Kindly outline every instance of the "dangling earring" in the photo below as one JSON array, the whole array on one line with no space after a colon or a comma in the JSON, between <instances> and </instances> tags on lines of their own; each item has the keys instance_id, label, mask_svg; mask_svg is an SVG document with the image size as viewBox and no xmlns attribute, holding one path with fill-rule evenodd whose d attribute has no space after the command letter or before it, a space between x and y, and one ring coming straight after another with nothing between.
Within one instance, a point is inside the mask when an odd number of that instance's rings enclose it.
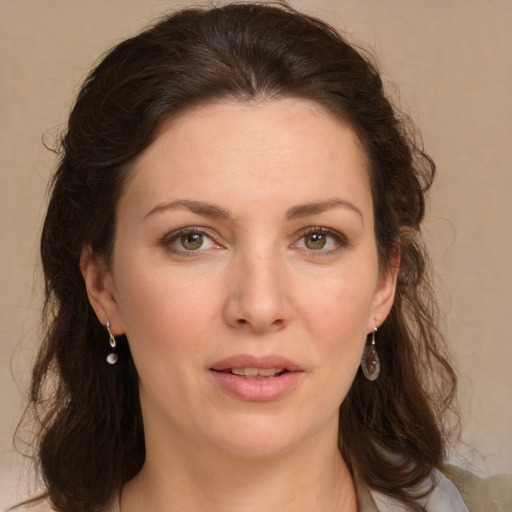
<instances>
[{"instance_id":1,"label":"dangling earring","mask_svg":"<svg viewBox=\"0 0 512 512\"><path fill-rule=\"evenodd\" d=\"M116 353L113 350L116 346L116 342L115 338L110 330L110 322L108 319L106 326L106 328L108 332L109 338L109 342L112 349L112 351L106 358L106 361L111 365L113 365L117 363L118 357Z\"/></svg>"},{"instance_id":2,"label":"dangling earring","mask_svg":"<svg viewBox=\"0 0 512 512\"><path fill-rule=\"evenodd\" d=\"M375 343L375 334L378 328L374 327L371 341L365 348L363 353L361 362L361 366L363 373L367 380L372 381L376 380L379 375L380 371L380 361L376 350Z\"/></svg>"}]
</instances>

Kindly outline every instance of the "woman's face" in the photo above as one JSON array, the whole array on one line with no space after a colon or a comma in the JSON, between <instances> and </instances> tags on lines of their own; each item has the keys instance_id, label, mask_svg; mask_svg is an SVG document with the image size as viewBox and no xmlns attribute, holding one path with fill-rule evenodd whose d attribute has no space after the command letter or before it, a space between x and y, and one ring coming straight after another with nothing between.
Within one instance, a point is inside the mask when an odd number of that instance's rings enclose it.
<instances>
[{"instance_id":1,"label":"woman's face","mask_svg":"<svg viewBox=\"0 0 512 512\"><path fill-rule=\"evenodd\" d=\"M93 306L103 324L108 318L115 334L126 333L140 379L140 392L148 451L153 441L172 443L175 449L215 450L249 457L273 455L321 438L336 443L339 408L357 372L367 334L382 322L390 309L394 292L394 275L379 273L373 221L372 199L364 156L353 132L312 102L295 98L256 103L221 102L191 110L168 122L133 167L118 206L116 233L111 270L105 270L91 255L82 257L82 267Z\"/></svg>"}]
</instances>

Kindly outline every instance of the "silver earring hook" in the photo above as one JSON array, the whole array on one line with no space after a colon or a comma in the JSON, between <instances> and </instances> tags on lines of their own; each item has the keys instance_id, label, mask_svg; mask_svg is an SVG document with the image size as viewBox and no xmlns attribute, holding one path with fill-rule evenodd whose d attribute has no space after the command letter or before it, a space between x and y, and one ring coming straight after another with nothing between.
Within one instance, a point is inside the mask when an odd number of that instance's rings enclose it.
<instances>
[{"instance_id":1,"label":"silver earring hook","mask_svg":"<svg viewBox=\"0 0 512 512\"><path fill-rule=\"evenodd\" d=\"M112 352L107 355L106 360L110 365L113 365L117 363L118 357L116 353L113 350L116 346L116 341L110 329L110 320L107 320L106 328L109 336L109 343L111 348L112 348Z\"/></svg>"}]
</instances>

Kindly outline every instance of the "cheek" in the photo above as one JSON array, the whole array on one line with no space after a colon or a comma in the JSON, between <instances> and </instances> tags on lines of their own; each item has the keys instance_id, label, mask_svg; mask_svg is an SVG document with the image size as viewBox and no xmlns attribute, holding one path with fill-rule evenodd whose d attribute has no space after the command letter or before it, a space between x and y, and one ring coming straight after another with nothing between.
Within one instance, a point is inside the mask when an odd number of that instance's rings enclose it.
<instances>
[{"instance_id":1,"label":"cheek","mask_svg":"<svg viewBox=\"0 0 512 512\"><path fill-rule=\"evenodd\" d=\"M357 371L368 332L368 324L371 320L374 286L373 272L366 274L358 274L357 280L349 275L330 279L321 286L316 287L316 292L307 294L301 301L301 316L311 339L315 340L319 365L326 370L325 375L326 380L325 384L335 391L333 399L338 401L338 405L347 392Z\"/></svg>"},{"instance_id":2,"label":"cheek","mask_svg":"<svg viewBox=\"0 0 512 512\"><path fill-rule=\"evenodd\" d=\"M323 332L325 339L332 339L338 333L344 338L351 333L355 335L366 334L368 322L371 317L375 286L372 274L365 275L357 272L357 279L348 274L333 276L317 283L314 287L309 287L308 293L301 289L297 292L302 297L299 301L303 317L308 319L310 324Z\"/></svg>"},{"instance_id":3,"label":"cheek","mask_svg":"<svg viewBox=\"0 0 512 512\"><path fill-rule=\"evenodd\" d=\"M207 328L211 326L217 314L219 295L217 286L213 283L202 280L197 282L189 278L185 279L179 272L163 269L159 271L153 267L137 265L137 269L124 269L118 275L132 275L137 277L119 281L116 287L118 291L118 306L135 361L145 359L175 360L178 352L185 351L198 354L197 346L205 342ZM140 268L151 268L152 272L143 272ZM150 347L152 352L145 350Z\"/></svg>"}]
</instances>

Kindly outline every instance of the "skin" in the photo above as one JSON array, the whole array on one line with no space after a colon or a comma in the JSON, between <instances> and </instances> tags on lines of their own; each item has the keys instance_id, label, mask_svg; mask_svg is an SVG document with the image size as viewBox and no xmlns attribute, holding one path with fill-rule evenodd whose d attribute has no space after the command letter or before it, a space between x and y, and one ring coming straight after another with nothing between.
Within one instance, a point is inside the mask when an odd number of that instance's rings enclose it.
<instances>
[{"instance_id":1,"label":"skin","mask_svg":"<svg viewBox=\"0 0 512 512\"><path fill-rule=\"evenodd\" d=\"M112 263L108 268L85 247L80 264L91 302L102 325L109 320L114 335L126 333L139 374L147 453L144 469L122 490L122 512L149 510L225 511L356 511L357 505L353 482L338 449L338 410L357 372L367 335L383 322L392 305L396 281L395 271L380 272L374 235L372 200L364 154L353 131L313 103L302 99L280 99L255 103L221 102L192 109L166 123L156 139L134 164L119 203ZM255 402L233 397L218 386L209 369L219 360L237 354L278 355L295 361L303 371L296 385L275 400Z\"/></svg>"}]
</instances>

